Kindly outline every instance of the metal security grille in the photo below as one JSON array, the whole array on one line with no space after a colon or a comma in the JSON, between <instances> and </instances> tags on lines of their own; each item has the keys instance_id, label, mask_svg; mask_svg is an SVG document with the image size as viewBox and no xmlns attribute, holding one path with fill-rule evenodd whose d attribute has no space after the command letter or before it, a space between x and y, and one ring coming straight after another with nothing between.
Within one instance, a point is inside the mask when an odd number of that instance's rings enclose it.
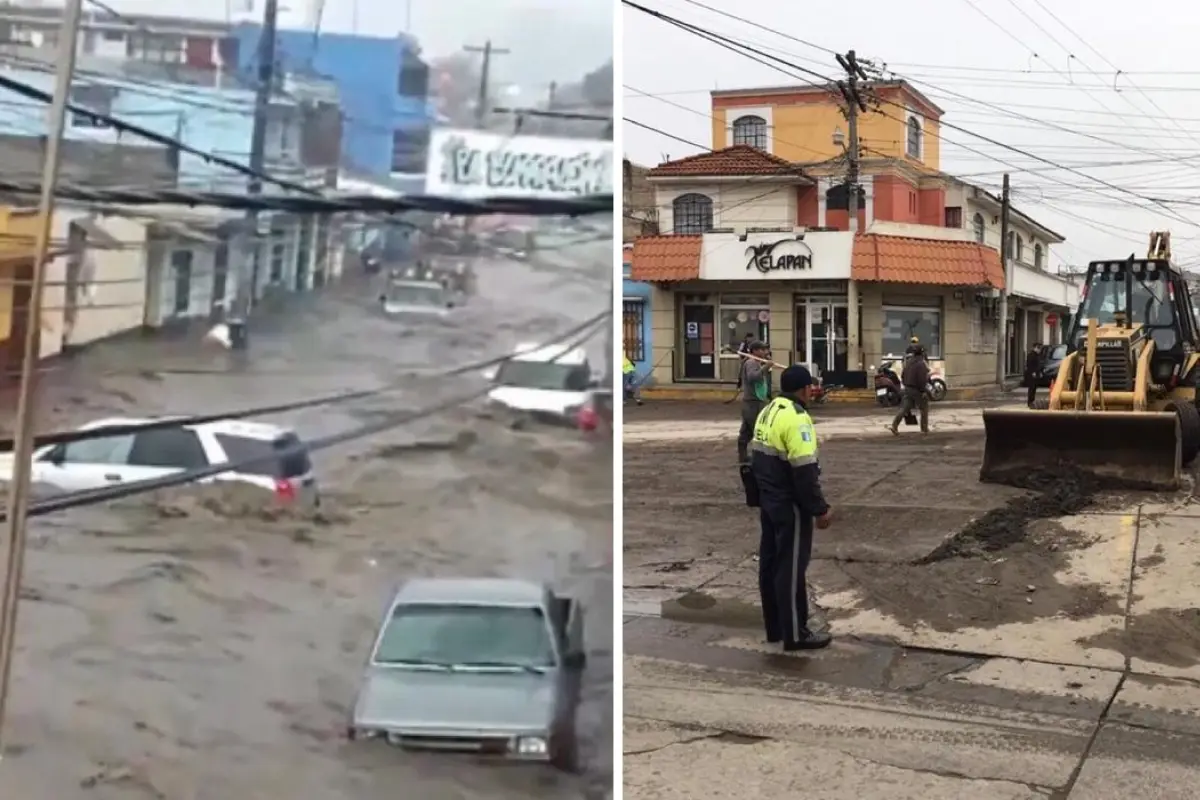
<instances>
[{"instance_id":1,"label":"metal security grille","mask_svg":"<svg viewBox=\"0 0 1200 800\"><path fill-rule=\"evenodd\" d=\"M623 305L623 346L625 356L635 362L643 361L645 357L645 343L643 337L645 310L645 303L640 300L624 300Z\"/></svg>"}]
</instances>

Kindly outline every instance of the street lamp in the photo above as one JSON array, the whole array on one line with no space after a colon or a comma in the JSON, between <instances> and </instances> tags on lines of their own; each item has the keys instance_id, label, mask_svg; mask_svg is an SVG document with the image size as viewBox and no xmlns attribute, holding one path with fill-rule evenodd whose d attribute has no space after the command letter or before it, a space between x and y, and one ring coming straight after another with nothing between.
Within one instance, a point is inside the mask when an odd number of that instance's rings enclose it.
<instances>
[{"instance_id":1,"label":"street lamp","mask_svg":"<svg viewBox=\"0 0 1200 800\"><path fill-rule=\"evenodd\" d=\"M832 135L832 142L835 146L844 150L846 146L845 135L840 126L836 127Z\"/></svg>"}]
</instances>

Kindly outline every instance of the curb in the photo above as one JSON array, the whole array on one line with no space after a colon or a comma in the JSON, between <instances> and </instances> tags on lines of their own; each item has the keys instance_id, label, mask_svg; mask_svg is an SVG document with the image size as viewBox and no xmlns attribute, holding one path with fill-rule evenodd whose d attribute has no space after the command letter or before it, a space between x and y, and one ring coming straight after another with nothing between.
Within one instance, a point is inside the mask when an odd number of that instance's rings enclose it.
<instances>
[{"instance_id":1,"label":"curb","mask_svg":"<svg viewBox=\"0 0 1200 800\"><path fill-rule=\"evenodd\" d=\"M681 401L688 402L724 402L732 398L734 390L732 386L722 386L716 387L702 386L669 385L642 388L640 395L645 400ZM970 401L990 399L1001 395L995 385L951 388L947 390L947 394L943 401ZM827 403L859 403L872 404L876 402L874 389L849 389L836 391L830 394Z\"/></svg>"}]
</instances>

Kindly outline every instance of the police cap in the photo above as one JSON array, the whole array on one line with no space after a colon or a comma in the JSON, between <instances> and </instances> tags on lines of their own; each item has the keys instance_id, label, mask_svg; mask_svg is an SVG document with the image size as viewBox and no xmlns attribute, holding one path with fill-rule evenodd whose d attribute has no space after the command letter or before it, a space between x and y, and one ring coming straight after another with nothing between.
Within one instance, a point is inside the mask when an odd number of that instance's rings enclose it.
<instances>
[{"instance_id":1,"label":"police cap","mask_svg":"<svg viewBox=\"0 0 1200 800\"><path fill-rule=\"evenodd\" d=\"M813 385L814 381L811 373L808 368L802 365L793 365L786 368L783 372L780 378L780 387L782 392L787 393L794 393Z\"/></svg>"}]
</instances>

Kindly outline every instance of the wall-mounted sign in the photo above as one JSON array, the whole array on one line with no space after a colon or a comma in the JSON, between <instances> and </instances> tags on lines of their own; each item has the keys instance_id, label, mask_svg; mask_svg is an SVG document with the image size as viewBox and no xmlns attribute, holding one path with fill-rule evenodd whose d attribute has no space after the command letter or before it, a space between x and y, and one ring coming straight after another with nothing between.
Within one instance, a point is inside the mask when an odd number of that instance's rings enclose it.
<instances>
[{"instance_id":1,"label":"wall-mounted sign","mask_svg":"<svg viewBox=\"0 0 1200 800\"><path fill-rule=\"evenodd\" d=\"M528 136L513 136L484 131L453 129L434 129L429 142L425 192L429 194L465 198L497 196L548 197L560 198L613 193L613 143L609 141Z\"/></svg>"},{"instance_id":2,"label":"wall-mounted sign","mask_svg":"<svg viewBox=\"0 0 1200 800\"><path fill-rule=\"evenodd\" d=\"M836 231L807 231L801 240L787 230L772 232L754 232L740 235L736 232L704 234L699 274L700 280L744 282L779 281L805 281L806 288L820 286L833 293L846 291L844 281L850 277L854 241L852 233Z\"/></svg>"},{"instance_id":3,"label":"wall-mounted sign","mask_svg":"<svg viewBox=\"0 0 1200 800\"><path fill-rule=\"evenodd\" d=\"M813 251L805 242L794 237L751 246L745 250L747 258L746 270L755 270L764 274L775 272L794 272L813 269Z\"/></svg>"},{"instance_id":4,"label":"wall-mounted sign","mask_svg":"<svg viewBox=\"0 0 1200 800\"><path fill-rule=\"evenodd\" d=\"M699 338L699 324L696 322L686 322L686 338L691 339Z\"/></svg>"}]
</instances>

